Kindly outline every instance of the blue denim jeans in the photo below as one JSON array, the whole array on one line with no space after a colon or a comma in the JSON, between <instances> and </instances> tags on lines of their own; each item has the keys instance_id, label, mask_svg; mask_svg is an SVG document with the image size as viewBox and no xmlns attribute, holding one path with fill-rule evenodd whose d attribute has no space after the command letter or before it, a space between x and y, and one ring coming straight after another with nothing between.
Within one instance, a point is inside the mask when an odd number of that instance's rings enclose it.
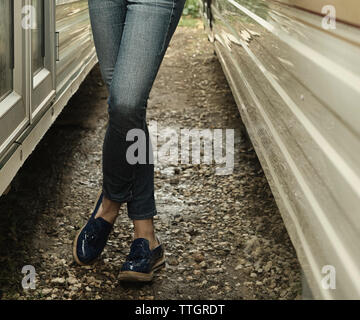
<instances>
[{"instance_id":1,"label":"blue denim jeans","mask_svg":"<svg viewBox=\"0 0 360 320\"><path fill-rule=\"evenodd\" d=\"M154 195L154 165L149 161L144 164L129 164L126 158L127 148L135 142L126 141L127 132L132 129L142 129L146 136L147 147L152 148L146 121L146 111L149 94L163 58L172 36L177 26L186 0L88 0L91 25L101 73L109 92L108 103L109 120L103 146L103 191L106 198L118 202L127 204L129 218L135 220L148 219L157 214Z\"/></svg>"}]
</instances>

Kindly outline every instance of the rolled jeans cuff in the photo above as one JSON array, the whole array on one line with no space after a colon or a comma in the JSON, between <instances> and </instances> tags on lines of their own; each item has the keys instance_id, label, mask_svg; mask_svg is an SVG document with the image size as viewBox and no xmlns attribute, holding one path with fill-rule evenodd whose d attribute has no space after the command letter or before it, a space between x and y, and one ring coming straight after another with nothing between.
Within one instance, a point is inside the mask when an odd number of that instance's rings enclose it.
<instances>
[{"instance_id":1,"label":"rolled jeans cuff","mask_svg":"<svg viewBox=\"0 0 360 320\"><path fill-rule=\"evenodd\" d=\"M142 220L149 219L157 215L157 211L156 209L148 213L144 214L140 214L136 213L128 212L128 217L132 220Z\"/></svg>"}]
</instances>

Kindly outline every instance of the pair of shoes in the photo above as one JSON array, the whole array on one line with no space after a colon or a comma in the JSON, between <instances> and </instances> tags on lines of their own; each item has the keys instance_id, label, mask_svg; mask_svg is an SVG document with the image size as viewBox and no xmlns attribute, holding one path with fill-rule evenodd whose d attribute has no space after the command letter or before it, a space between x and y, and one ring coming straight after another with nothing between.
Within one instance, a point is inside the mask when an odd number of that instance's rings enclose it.
<instances>
[{"instance_id":1,"label":"pair of shoes","mask_svg":"<svg viewBox=\"0 0 360 320\"><path fill-rule=\"evenodd\" d=\"M124 281L135 281L143 282L152 281L154 274L154 272L165 266L165 260L164 249L158 238L159 245L152 250L150 250L149 241L143 238L138 238L133 241L130 249L130 253L127 257L121 269L119 276L119 280Z\"/></svg>"},{"instance_id":2,"label":"pair of shoes","mask_svg":"<svg viewBox=\"0 0 360 320\"><path fill-rule=\"evenodd\" d=\"M89 220L78 233L74 239L73 248L73 256L75 261L80 265L87 265L91 264L99 257L103 250L107 242L110 233L112 229L113 225L100 217L94 219L101 205L103 198L103 193L99 192L93 211Z\"/></svg>"},{"instance_id":3,"label":"pair of shoes","mask_svg":"<svg viewBox=\"0 0 360 320\"><path fill-rule=\"evenodd\" d=\"M101 205L103 198L103 193L99 192L93 211L90 218L83 228L79 231L74 240L73 247L73 256L76 263L80 265L88 265L93 263L101 254L107 242L110 233L111 233L113 225L100 217L94 219ZM165 265L165 259L163 246L158 239L159 245L150 251L149 240L142 238L138 238L133 241L130 249L130 253L127 257L120 271L120 280L127 281L151 281L153 278L153 273Z\"/></svg>"}]
</instances>

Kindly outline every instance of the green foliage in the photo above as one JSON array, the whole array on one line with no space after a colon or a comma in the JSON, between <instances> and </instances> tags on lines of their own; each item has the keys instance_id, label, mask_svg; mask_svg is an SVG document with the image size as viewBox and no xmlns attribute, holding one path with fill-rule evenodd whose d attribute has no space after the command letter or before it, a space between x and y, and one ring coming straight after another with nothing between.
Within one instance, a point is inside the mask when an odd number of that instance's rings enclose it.
<instances>
[{"instance_id":1,"label":"green foliage","mask_svg":"<svg viewBox=\"0 0 360 320\"><path fill-rule=\"evenodd\" d=\"M183 12L184 17L185 16L190 16L194 18L200 17L199 6L199 1L202 1L200 0L186 0Z\"/></svg>"}]
</instances>

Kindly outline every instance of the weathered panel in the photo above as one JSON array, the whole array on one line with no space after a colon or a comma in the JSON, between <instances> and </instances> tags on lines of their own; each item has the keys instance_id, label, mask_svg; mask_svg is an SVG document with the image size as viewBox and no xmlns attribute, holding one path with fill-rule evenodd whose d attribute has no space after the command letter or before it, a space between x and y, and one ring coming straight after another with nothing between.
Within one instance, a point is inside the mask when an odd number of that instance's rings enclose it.
<instances>
[{"instance_id":1,"label":"weathered panel","mask_svg":"<svg viewBox=\"0 0 360 320\"><path fill-rule=\"evenodd\" d=\"M308 11L310 3L302 2L306 11L296 7L296 1L287 1L287 6L275 1L253 0L212 0L212 34L215 38L215 47L236 99L242 116L266 173L301 262L316 297L360 298L360 258L358 244L360 240L360 113L359 109L360 91L360 66L357 62L360 55L360 29L339 23L336 30L322 30L322 16ZM323 290L321 284L323 265L332 265L337 269L337 290ZM337 4L344 19L351 19L343 13L350 12L351 2Z\"/></svg>"},{"instance_id":2,"label":"weathered panel","mask_svg":"<svg viewBox=\"0 0 360 320\"><path fill-rule=\"evenodd\" d=\"M93 43L88 8L88 4L87 0L83 0L79 1L66 1L66 3L59 5L65 1L57 2L56 15L56 31L59 32L59 60L56 65L57 73L57 93L62 92L85 64L95 53L95 49Z\"/></svg>"}]
</instances>

